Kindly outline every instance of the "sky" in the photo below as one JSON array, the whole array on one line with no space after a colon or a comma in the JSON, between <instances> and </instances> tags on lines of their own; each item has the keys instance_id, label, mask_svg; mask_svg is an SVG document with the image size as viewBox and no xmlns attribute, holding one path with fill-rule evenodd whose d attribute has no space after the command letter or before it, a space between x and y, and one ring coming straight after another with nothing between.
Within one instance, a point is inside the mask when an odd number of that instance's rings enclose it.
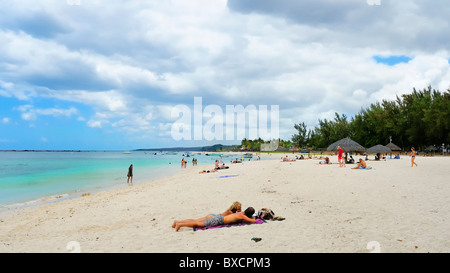
<instances>
[{"instance_id":1,"label":"sky","mask_svg":"<svg viewBox=\"0 0 450 273\"><path fill-rule=\"evenodd\" d=\"M450 6L446 0L427 1L423 0L402 1L388 0L276 0L151 0L145 1L89 0L2 0L0 23L0 149L51 149L122 150L186 146L191 147L215 144L240 144L237 132L234 138L210 138L206 134L194 137L197 126L202 130L214 121L219 133L219 121L223 124L227 105L259 108L279 109L276 124L268 122L281 139L290 139L295 132L293 124L304 122L310 128L314 128L320 119L333 119L336 112L351 117L371 104L383 100L393 100L397 96L428 87L444 91L450 87L450 38L448 34ZM247 117L246 132L259 125ZM174 129L192 136L180 139L174 136ZM202 101L200 112L195 110L196 97Z\"/></svg>"}]
</instances>

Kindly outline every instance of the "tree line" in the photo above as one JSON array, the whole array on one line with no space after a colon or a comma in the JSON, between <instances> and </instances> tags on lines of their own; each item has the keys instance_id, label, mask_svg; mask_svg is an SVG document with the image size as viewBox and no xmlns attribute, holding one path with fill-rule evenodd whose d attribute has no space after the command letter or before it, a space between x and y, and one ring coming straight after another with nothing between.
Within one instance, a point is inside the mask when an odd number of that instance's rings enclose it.
<instances>
[{"instance_id":1,"label":"tree line","mask_svg":"<svg viewBox=\"0 0 450 273\"><path fill-rule=\"evenodd\" d=\"M367 108L362 110L350 119L344 114L335 113L334 120L319 120L319 124L313 129L308 129L304 122L294 125L296 132L292 137L292 143L297 147L320 148L326 148L332 143L346 137L350 138L367 148L379 144L386 145L391 141L402 148L416 147L416 149L424 149L430 145L442 146L450 144L450 89L443 92L434 89L430 86L419 91L414 88L412 93L399 96L394 101L385 100L372 104Z\"/></svg>"}]
</instances>

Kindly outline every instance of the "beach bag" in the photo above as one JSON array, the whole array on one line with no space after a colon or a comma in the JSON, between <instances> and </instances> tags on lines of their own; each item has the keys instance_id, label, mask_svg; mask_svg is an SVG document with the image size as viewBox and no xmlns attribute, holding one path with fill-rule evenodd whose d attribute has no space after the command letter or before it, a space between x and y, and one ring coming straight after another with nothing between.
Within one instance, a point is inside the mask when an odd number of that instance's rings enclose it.
<instances>
[{"instance_id":1,"label":"beach bag","mask_svg":"<svg viewBox=\"0 0 450 273\"><path fill-rule=\"evenodd\" d=\"M274 213L271 209L265 208L263 208L258 211L258 218L266 220L270 220L274 218L275 214Z\"/></svg>"}]
</instances>

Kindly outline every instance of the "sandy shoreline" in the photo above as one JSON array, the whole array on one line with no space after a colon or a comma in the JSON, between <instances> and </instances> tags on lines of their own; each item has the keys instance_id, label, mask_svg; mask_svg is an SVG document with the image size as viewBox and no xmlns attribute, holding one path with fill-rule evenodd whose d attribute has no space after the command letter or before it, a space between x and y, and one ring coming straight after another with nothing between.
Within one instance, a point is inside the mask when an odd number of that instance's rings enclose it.
<instances>
[{"instance_id":1,"label":"sandy shoreline","mask_svg":"<svg viewBox=\"0 0 450 273\"><path fill-rule=\"evenodd\" d=\"M246 161L241 164L229 164L230 169L208 174L198 174L205 169L212 169L213 165L189 167L175 175L125 188L96 193L91 195L40 206L9 211L0 214L0 252L68 252L68 242L79 242L80 252L156 252L161 253L184 252L190 253L219 252L223 253L274 252L350 252L369 253L368 244L378 245L381 252L450 252L450 205L448 201L450 196L449 173L450 158L436 157L429 158L417 157L418 167L410 168L410 157L404 157L400 160L368 161L373 170L351 170L352 164L340 169L338 163L327 166L317 165L318 160L301 160L294 162L281 162L277 160ZM240 201L244 208L251 205L257 210L264 207L270 208L278 215L284 217L285 221L272 221L262 224L192 232L188 227L176 232L170 227L174 220L202 217L210 213L222 213L233 201ZM253 237L263 238L260 242L251 241ZM284 154L271 154L275 158L281 158ZM238 175L234 177L218 178L223 175ZM338 161L332 156L332 163Z\"/></svg>"}]
</instances>

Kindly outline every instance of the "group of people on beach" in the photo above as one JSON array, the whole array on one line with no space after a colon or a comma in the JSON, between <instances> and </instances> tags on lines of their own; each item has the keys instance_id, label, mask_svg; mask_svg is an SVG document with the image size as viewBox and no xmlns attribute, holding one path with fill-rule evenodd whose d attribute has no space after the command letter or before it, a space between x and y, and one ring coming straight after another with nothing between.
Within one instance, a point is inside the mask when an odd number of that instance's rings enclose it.
<instances>
[{"instance_id":1,"label":"group of people on beach","mask_svg":"<svg viewBox=\"0 0 450 273\"><path fill-rule=\"evenodd\" d=\"M216 172L221 169L228 169L229 167L224 164L220 165L218 160L216 160L214 169L210 170L204 170L198 173L207 173ZM345 160L343 157L343 151L342 147L338 146L338 161L341 167L345 167ZM133 181L133 164L131 164L128 169L127 178L127 184L132 185ZM360 158L356 165L353 169L366 169L367 167L366 161ZM415 161L415 157L417 153L413 146L410 153L411 159L411 167L418 166ZM319 164L332 164L329 158L325 157ZM187 168L187 161L184 157L181 162L181 167ZM287 156L281 159L284 162L296 161L290 159ZM197 160L193 158L193 165L197 165ZM241 163L237 159L231 163ZM354 161L353 158L350 159Z\"/></svg>"},{"instance_id":2,"label":"group of people on beach","mask_svg":"<svg viewBox=\"0 0 450 273\"><path fill-rule=\"evenodd\" d=\"M241 210L242 204L236 201L224 212L220 214L209 214L206 216L201 218L195 219L175 220L172 225L172 228L175 228L175 231L179 231L180 227L189 227L193 228L210 227L235 223L243 221L246 221L250 223L256 223L255 210L253 207L248 207L243 213Z\"/></svg>"},{"instance_id":3,"label":"group of people on beach","mask_svg":"<svg viewBox=\"0 0 450 273\"><path fill-rule=\"evenodd\" d=\"M182 158L181 163L181 168L186 168L187 166L187 160L184 158ZM193 158L192 161L192 166L196 166L198 164L198 160L195 158Z\"/></svg>"},{"instance_id":4,"label":"group of people on beach","mask_svg":"<svg viewBox=\"0 0 450 273\"><path fill-rule=\"evenodd\" d=\"M215 161L215 165L214 169L210 170L204 170L198 173L206 173L217 172L219 170L224 169L228 169L229 167L230 166L226 166L222 161L222 165L219 164L219 160L217 160Z\"/></svg>"},{"instance_id":5,"label":"group of people on beach","mask_svg":"<svg viewBox=\"0 0 450 273\"><path fill-rule=\"evenodd\" d=\"M338 161L340 165L340 167L345 167L346 161L343 157L343 151L342 147L338 146ZM366 161L360 158L358 163L355 163L358 165L351 169L366 169L367 167ZM415 157L417 153L414 148L413 146L410 153L411 159L411 167L415 166L419 166L415 162ZM326 158L322 160L320 164L332 164L327 156ZM354 163L354 159L350 156L351 157L350 162ZM398 159L401 157L397 156L394 158ZM366 160L367 160L367 154L366 156Z\"/></svg>"}]
</instances>

